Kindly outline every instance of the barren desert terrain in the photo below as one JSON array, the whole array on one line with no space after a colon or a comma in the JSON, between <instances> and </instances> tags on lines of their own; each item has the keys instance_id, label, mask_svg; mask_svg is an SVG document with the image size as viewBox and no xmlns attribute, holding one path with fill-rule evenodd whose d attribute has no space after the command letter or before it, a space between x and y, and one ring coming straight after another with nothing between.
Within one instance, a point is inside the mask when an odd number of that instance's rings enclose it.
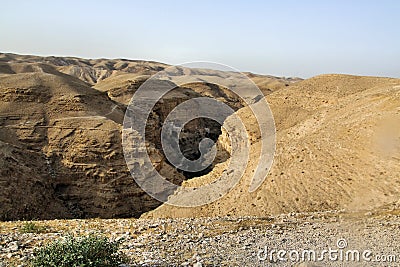
<instances>
[{"instance_id":1,"label":"barren desert terrain","mask_svg":"<svg viewBox=\"0 0 400 267\"><path fill-rule=\"evenodd\" d=\"M132 259L133 266L270 266L257 258L257 252L269 242L285 248L326 247L329 243L333 246L338 238L346 238L352 248L375 249L375 253L398 253L400 191L400 79L332 74L321 75L307 79L278 77L245 73L260 89L272 112L276 129L276 147L272 167L264 182L253 193L248 190L261 153L260 148L263 141L257 121L249 106L239 97L218 84L198 82L176 87L156 105L147 122L146 141L147 152L156 170L175 184L195 188L213 182L225 172L230 162L231 143L221 125L205 119L195 120L188 124L179 141L183 154L190 159L197 159L199 142L207 135L217 143L218 153L212 165L202 172L188 173L174 167L163 154L160 138L161 125L171 111L186 100L198 97L208 97L226 103L245 124L250 146L250 156L242 178L234 188L215 202L197 207L179 207L161 203L145 193L133 179L125 161L122 145L124 114L133 95L147 79L168 66L162 63L121 59L86 59L67 57L43 57L1 53L0 59L0 221L0 266L25 263L33 248L69 231L83 234L92 231L102 232L113 238L124 237L123 249ZM46 227L44 233L32 234L20 233L21 220L33 220ZM229 79L229 74L220 71L192 69L189 73L182 72L178 75L207 76L216 79ZM338 266L324 261L322 266ZM207 128L207 134L201 132L200 128ZM230 123L230 115L224 123ZM177 190L172 196L181 194Z\"/></svg>"}]
</instances>

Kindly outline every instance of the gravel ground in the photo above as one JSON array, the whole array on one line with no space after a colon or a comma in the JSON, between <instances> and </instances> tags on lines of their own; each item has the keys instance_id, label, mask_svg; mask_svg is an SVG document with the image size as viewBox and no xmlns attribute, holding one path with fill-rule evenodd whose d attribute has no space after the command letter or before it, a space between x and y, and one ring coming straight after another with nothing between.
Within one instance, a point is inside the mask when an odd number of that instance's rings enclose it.
<instances>
[{"instance_id":1,"label":"gravel ground","mask_svg":"<svg viewBox=\"0 0 400 267\"><path fill-rule=\"evenodd\" d=\"M26 222L0 222L0 266L27 266L28 259L32 257L33 249L69 233L84 235L92 232L101 233L113 239L123 238L122 250L132 259L131 266L303 266L400 266L400 210L385 210L380 212L350 213L339 211L312 213L294 213L271 217L262 217L175 219L116 219L104 220L100 219L36 221L35 224L45 227L44 233L23 233L22 228ZM357 260L357 252L360 256L360 261L354 260L352 254ZM278 260L278 254L286 260ZM314 261L312 254L313 250L316 254ZM323 256L323 260L317 259Z\"/></svg>"}]
</instances>

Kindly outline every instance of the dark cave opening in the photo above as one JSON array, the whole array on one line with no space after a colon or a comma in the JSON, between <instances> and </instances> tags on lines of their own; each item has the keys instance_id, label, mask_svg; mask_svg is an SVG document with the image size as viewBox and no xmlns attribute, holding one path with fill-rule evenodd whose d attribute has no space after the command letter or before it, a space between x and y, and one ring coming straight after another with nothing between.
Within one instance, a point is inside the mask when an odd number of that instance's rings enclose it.
<instances>
[{"instance_id":1,"label":"dark cave opening","mask_svg":"<svg viewBox=\"0 0 400 267\"><path fill-rule=\"evenodd\" d=\"M214 120L207 118L197 118L187 123L184 127L182 131L179 135L179 146L180 150L185 157L190 160L196 160L201 157L201 153L199 149L200 142L205 138L210 138L216 145L218 139L222 132L221 129L222 125ZM215 158L213 163L206 167L202 170L193 172L181 170L178 167L178 171L180 172L188 179L205 175L212 171L214 165L220 162Z\"/></svg>"}]
</instances>

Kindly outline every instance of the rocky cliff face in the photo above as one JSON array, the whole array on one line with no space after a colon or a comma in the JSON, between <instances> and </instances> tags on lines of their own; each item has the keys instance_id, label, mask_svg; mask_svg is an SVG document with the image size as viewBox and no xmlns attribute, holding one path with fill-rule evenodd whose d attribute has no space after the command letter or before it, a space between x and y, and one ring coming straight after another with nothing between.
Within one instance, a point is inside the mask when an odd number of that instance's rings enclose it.
<instances>
[{"instance_id":1,"label":"rocky cliff face","mask_svg":"<svg viewBox=\"0 0 400 267\"><path fill-rule=\"evenodd\" d=\"M3 173L0 179L5 183L1 190L1 195L5 200L1 212L3 219L30 218L80 217L95 216L113 217L118 216L132 216L139 214L144 207L156 206L158 204L151 199L141 198L143 192L136 187L126 168L122 152L120 136L123 111L116 102L111 101L106 94L93 89L85 83L75 78L52 74L35 72L2 76L1 82L2 98L2 111L1 140L9 155L2 156Z\"/></svg>"},{"instance_id":2,"label":"rocky cliff face","mask_svg":"<svg viewBox=\"0 0 400 267\"><path fill-rule=\"evenodd\" d=\"M91 60L72 58L22 56L0 53L0 219L4 220L37 218L46 219L56 218L113 217L138 217L144 212L154 209L161 204L147 195L137 186L127 168L121 145L122 122L126 106L135 91L150 75L166 67L166 65L153 62L118 60ZM148 123L148 151L157 170L167 176L173 182L179 184L186 179L203 174L184 173L174 168L166 161L160 146L160 128L164 119L175 106L190 98L201 96L208 96L221 99L235 109L243 107L241 100L224 89L211 84L193 84L183 88L178 88L157 104ZM220 124L200 118L188 124L180 137L181 150L189 158L196 158L198 154L198 143L206 135L197 129L209 128L208 137L217 140L221 132ZM279 78L265 77L264 81L273 81L272 89L285 86L289 81ZM224 162L230 155L222 149L217 161ZM266 93L271 89L264 87ZM259 79L263 76L253 76Z\"/></svg>"}]
</instances>

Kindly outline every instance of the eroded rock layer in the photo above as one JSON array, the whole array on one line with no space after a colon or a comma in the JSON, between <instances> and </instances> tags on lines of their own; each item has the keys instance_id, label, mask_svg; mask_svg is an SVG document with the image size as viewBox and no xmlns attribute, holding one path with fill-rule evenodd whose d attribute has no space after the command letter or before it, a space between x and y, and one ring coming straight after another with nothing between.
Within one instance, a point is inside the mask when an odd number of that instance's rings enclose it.
<instances>
[{"instance_id":1,"label":"eroded rock layer","mask_svg":"<svg viewBox=\"0 0 400 267\"><path fill-rule=\"evenodd\" d=\"M160 63L119 59L112 60L102 59L93 60L76 58L24 56L0 53L0 220L23 219L81 218L90 217L137 217L161 204L146 194L137 186L128 169L124 157L121 142L122 127L125 109L135 91L153 74L168 66ZM216 98L225 102L237 110L243 106L239 98L224 89L212 84L194 84L178 88L157 104L148 123L149 133L148 152L157 170L168 177L175 183L179 184L189 177L197 176L202 174L186 174L176 169L166 161L159 143L159 135L163 120L174 107L192 97L205 96ZM198 153L198 143L206 135L197 130L206 127L210 129L207 134L216 140L221 133L219 124L201 119L189 123L180 137L181 149L188 158L196 158ZM282 88L295 81L282 78L248 74L260 84L261 88L266 94ZM227 159L228 153L218 157L221 162Z\"/></svg>"}]
</instances>

